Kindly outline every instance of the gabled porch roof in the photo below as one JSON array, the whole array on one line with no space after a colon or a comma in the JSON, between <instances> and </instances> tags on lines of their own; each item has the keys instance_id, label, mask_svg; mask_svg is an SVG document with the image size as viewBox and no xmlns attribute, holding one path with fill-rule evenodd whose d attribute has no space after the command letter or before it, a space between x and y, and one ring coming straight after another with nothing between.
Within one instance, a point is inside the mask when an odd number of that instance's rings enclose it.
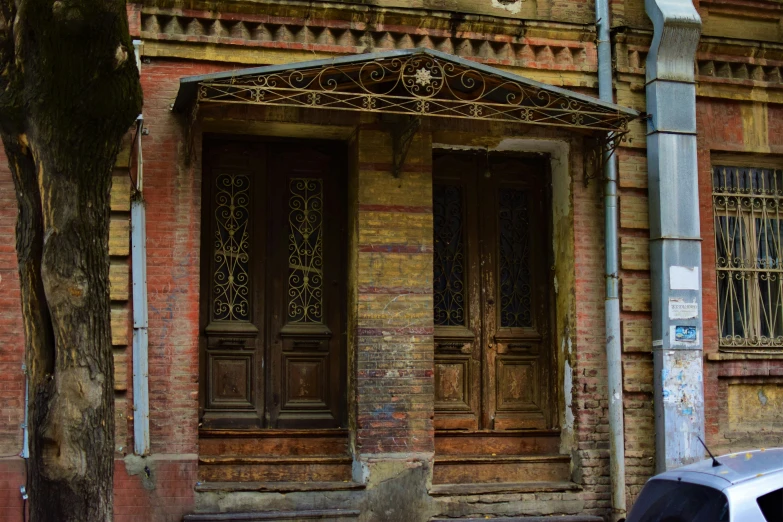
<instances>
[{"instance_id":1,"label":"gabled porch roof","mask_svg":"<svg viewBox=\"0 0 783 522\"><path fill-rule=\"evenodd\" d=\"M182 78L174 106L174 110L181 111L196 104L230 104L273 105L484 120L512 122L576 128L608 133L625 133L628 122L641 115L636 111L564 89L537 82L496 68L430 49L417 48L404 50L363 54L297 63L250 68Z\"/></svg>"}]
</instances>

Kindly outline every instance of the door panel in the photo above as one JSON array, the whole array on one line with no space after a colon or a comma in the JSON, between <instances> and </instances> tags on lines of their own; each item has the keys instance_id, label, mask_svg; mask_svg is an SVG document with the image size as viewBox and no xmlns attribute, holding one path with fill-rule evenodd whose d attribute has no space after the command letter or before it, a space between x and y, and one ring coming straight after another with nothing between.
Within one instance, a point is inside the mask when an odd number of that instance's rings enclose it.
<instances>
[{"instance_id":1,"label":"door panel","mask_svg":"<svg viewBox=\"0 0 783 522\"><path fill-rule=\"evenodd\" d=\"M237 427L300 428L325 428L341 426L344 417L345 375L343 247L345 230L343 195L344 175L340 146L307 142L265 142L247 139L228 140L205 140L203 247L202 295L210 297L202 307L202 426L206 428Z\"/></svg>"},{"instance_id":2,"label":"door panel","mask_svg":"<svg viewBox=\"0 0 783 522\"><path fill-rule=\"evenodd\" d=\"M548 283L549 254L546 243L547 207L543 189L544 163L538 159L449 153L435 156L433 199L435 246L434 298L435 302L435 363L436 429L501 430L552 427L549 398L552 385L548 323L550 291Z\"/></svg>"},{"instance_id":3,"label":"door panel","mask_svg":"<svg viewBox=\"0 0 783 522\"><path fill-rule=\"evenodd\" d=\"M274 204L270 243L277 254L275 268L269 275L270 298L276 309L270 316L269 338L271 371L269 412L271 424L281 428L305 426L323 428L340 426L342 394L340 363L344 343L342 321L344 278L342 274L344 237L342 179L338 161L328 149L286 146L277 148L270 164L278 196Z\"/></svg>"},{"instance_id":4,"label":"door panel","mask_svg":"<svg viewBox=\"0 0 783 522\"><path fill-rule=\"evenodd\" d=\"M547 207L543 187L544 168L537 160L501 156L490 159L491 178L483 178L483 191L493 219L484 220L485 237L494 239L494 244L486 246L494 251L494 264L488 261L483 267L495 277L493 305L488 306L488 347L496 359L492 369L495 382L494 397L487 397L493 429L548 428L549 424L548 398L551 388L548 363L550 351L548 326L549 280L549 251L545 238Z\"/></svg>"},{"instance_id":5,"label":"door panel","mask_svg":"<svg viewBox=\"0 0 783 522\"><path fill-rule=\"evenodd\" d=\"M263 239L266 193L266 185L262 181L262 166L266 161L266 149L248 147L247 143L223 141L206 141L204 147L202 215L201 300L200 314L202 329L200 357L200 403L203 427L248 428L261 427L264 404L263 379L259 372L263 357L264 301L256 298L263 286L259 270L265 264L266 246Z\"/></svg>"},{"instance_id":6,"label":"door panel","mask_svg":"<svg viewBox=\"0 0 783 522\"><path fill-rule=\"evenodd\" d=\"M475 187L476 158L448 155L435 158L435 182L433 189L434 265L435 355L435 404L436 414L434 423L437 429L478 429L480 424L481 382L481 331L478 268L479 264L477 228L471 225L475 217L477 198Z\"/></svg>"}]
</instances>

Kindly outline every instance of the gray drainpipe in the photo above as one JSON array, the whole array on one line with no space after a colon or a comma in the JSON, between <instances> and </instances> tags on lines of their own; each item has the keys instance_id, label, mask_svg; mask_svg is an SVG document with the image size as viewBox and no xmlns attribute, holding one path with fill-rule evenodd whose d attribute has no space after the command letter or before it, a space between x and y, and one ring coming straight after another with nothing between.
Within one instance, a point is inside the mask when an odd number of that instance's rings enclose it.
<instances>
[{"instance_id":1,"label":"gray drainpipe","mask_svg":"<svg viewBox=\"0 0 783 522\"><path fill-rule=\"evenodd\" d=\"M615 156L607 153L604 157L605 242L605 269L606 285L605 308L605 336L606 348L609 408L610 464L612 520L617 520L624 517L626 513L623 403L619 297L618 286L618 245L617 166ZM613 88L613 77L610 32L610 17L608 0L596 0L596 13L599 99L614 103Z\"/></svg>"},{"instance_id":2,"label":"gray drainpipe","mask_svg":"<svg viewBox=\"0 0 783 522\"><path fill-rule=\"evenodd\" d=\"M702 352L701 244L699 218L694 60L701 29L701 20L690 0L645 0L646 11L654 26L654 35L646 63L647 136L651 282L655 406L656 468L659 472L702 459L705 451L697 439L704 436L704 410Z\"/></svg>"},{"instance_id":3,"label":"gray drainpipe","mask_svg":"<svg viewBox=\"0 0 783 522\"><path fill-rule=\"evenodd\" d=\"M137 165L136 190L131 202L132 285L133 323L133 342L132 346L133 368L134 432L134 452L139 455L147 455L150 446L149 423L148 351L148 314L146 268L146 220L143 196L143 164L142 153L143 117L140 113L137 119ZM133 40L138 69L141 70L140 55L141 41Z\"/></svg>"}]
</instances>

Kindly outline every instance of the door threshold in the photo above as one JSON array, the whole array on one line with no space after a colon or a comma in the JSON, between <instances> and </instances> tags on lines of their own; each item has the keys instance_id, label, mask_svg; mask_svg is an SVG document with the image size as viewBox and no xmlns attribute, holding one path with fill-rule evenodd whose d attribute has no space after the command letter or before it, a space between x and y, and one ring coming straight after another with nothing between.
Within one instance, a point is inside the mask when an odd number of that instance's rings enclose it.
<instances>
[{"instance_id":1,"label":"door threshold","mask_svg":"<svg viewBox=\"0 0 783 522\"><path fill-rule=\"evenodd\" d=\"M310 520L337 520L349 518L358 518L361 512L357 510L332 509L327 510L273 511L264 512L210 513L202 513L185 515L183 519L186 522L222 522L247 521L251 522L266 521L277 522L287 520L293 521Z\"/></svg>"},{"instance_id":2,"label":"door threshold","mask_svg":"<svg viewBox=\"0 0 783 522\"><path fill-rule=\"evenodd\" d=\"M504 437L535 436L558 436L562 433L560 429L524 429L502 430L479 430L457 429L435 429L435 437L477 437L481 436Z\"/></svg>"},{"instance_id":3,"label":"door threshold","mask_svg":"<svg viewBox=\"0 0 783 522\"><path fill-rule=\"evenodd\" d=\"M575 483L571 482L522 482L520 483L480 483L436 484L432 486L429 492L431 496L435 497L440 496L466 496L488 494L517 493L535 493L554 492L581 491L582 487Z\"/></svg>"},{"instance_id":4,"label":"door threshold","mask_svg":"<svg viewBox=\"0 0 783 522\"><path fill-rule=\"evenodd\" d=\"M319 482L313 481L291 482L249 482L201 482L196 485L195 491L200 492L223 492L227 493L236 492L278 492L285 493L289 492L332 491L363 490L366 486L363 484L349 481L333 482Z\"/></svg>"},{"instance_id":5,"label":"door threshold","mask_svg":"<svg viewBox=\"0 0 783 522\"><path fill-rule=\"evenodd\" d=\"M293 438L314 437L333 437L348 436L348 428L342 428L295 429L261 429L257 428L245 429L202 429L199 429L199 438L238 437L269 438L278 438L289 437Z\"/></svg>"}]
</instances>

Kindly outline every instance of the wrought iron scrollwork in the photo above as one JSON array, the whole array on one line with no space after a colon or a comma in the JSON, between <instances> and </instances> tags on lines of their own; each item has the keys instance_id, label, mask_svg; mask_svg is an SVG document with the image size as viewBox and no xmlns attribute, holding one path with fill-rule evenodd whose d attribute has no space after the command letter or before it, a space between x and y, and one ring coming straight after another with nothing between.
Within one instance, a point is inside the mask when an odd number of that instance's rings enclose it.
<instances>
[{"instance_id":1,"label":"wrought iron scrollwork","mask_svg":"<svg viewBox=\"0 0 783 522\"><path fill-rule=\"evenodd\" d=\"M783 348L783 242L783 217L780 212L783 199L783 170L716 166L713 170L713 202L716 250L716 267L718 294L720 346L730 348Z\"/></svg>"},{"instance_id":2,"label":"wrought iron scrollwork","mask_svg":"<svg viewBox=\"0 0 783 522\"><path fill-rule=\"evenodd\" d=\"M433 190L434 263L434 325L440 326L465 325L465 257L463 237L463 201L460 187L445 185L434 185Z\"/></svg>"},{"instance_id":3,"label":"wrought iron scrollwork","mask_svg":"<svg viewBox=\"0 0 783 522\"><path fill-rule=\"evenodd\" d=\"M288 318L291 323L321 323L323 315L323 180L316 178L291 178L289 186L289 237Z\"/></svg>"},{"instance_id":4,"label":"wrought iron scrollwork","mask_svg":"<svg viewBox=\"0 0 783 522\"><path fill-rule=\"evenodd\" d=\"M429 53L424 52L403 56L380 56L367 61L332 64L270 72L204 81L198 87L198 103L234 103L304 107L489 120L583 128L607 132L623 132L632 116L610 107L577 99L553 89L507 75L495 73Z\"/></svg>"},{"instance_id":5,"label":"wrought iron scrollwork","mask_svg":"<svg viewBox=\"0 0 783 522\"><path fill-rule=\"evenodd\" d=\"M212 281L213 303L212 319L223 321L250 321L249 292L249 232L250 178L244 175L221 174L216 177L215 208L215 225Z\"/></svg>"},{"instance_id":6,"label":"wrought iron scrollwork","mask_svg":"<svg viewBox=\"0 0 783 522\"><path fill-rule=\"evenodd\" d=\"M590 180L595 179L603 173L606 163L610 161L616 150L621 144L627 140L628 130L621 132L610 132L603 136L587 138L586 155L584 165L585 173L584 171L583 183L586 188L589 184Z\"/></svg>"},{"instance_id":7,"label":"wrought iron scrollwork","mask_svg":"<svg viewBox=\"0 0 783 522\"><path fill-rule=\"evenodd\" d=\"M527 193L521 189L504 188L499 190L499 258L500 308L500 322L502 327L533 327L531 299L532 293L531 284L529 240L529 223Z\"/></svg>"}]
</instances>

